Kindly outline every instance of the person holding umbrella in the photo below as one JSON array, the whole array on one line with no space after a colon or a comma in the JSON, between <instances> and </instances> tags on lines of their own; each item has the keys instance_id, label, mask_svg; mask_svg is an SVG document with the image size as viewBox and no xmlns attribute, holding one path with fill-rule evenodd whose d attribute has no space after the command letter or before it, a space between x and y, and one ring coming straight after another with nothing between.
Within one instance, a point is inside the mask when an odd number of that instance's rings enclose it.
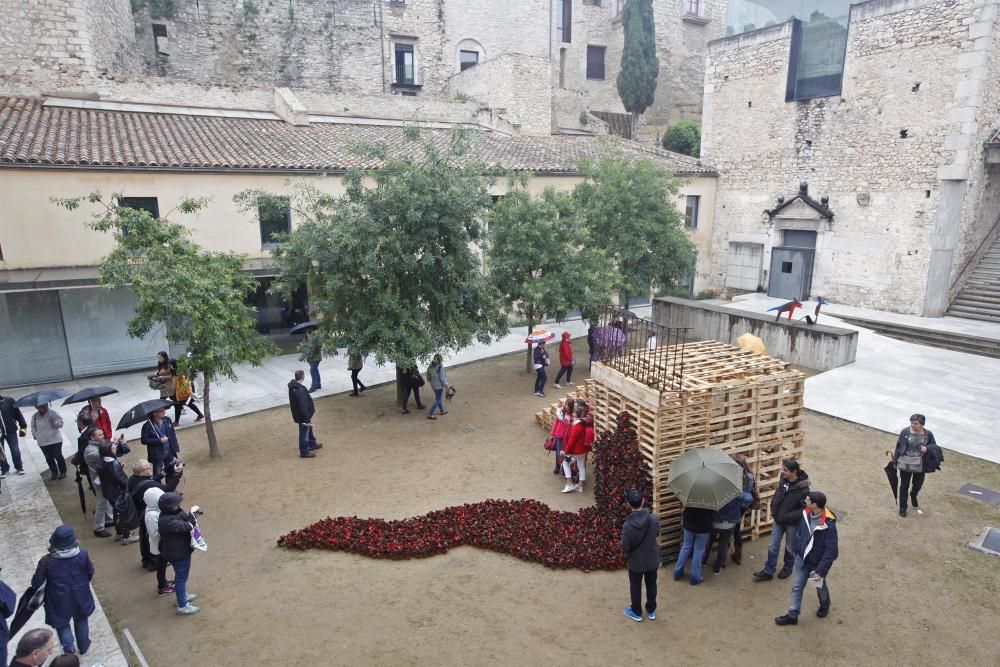
<instances>
[{"instance_id":1,"label":"person holding umbrella","mask_svg":"<svg viewBox=\"0 0 1000 667\"><path fill-rule=\"evenodd\" d=\"M143 425L140 436L140 441L147 446L147 459L153 464L153 478L160 479L165 467L168 471L173 467L173 463L180 454L180 449L173 425L169 417L165 416L165 407L156 407Z\"/></svg>"},{"instance_id":2,"label":"person holding umbrella","mask_svg":"<svg viewBox=\"0 0 1000 667\"><path fill-rule=\"evenodd\" d=\"M24 417L13 398L0 395L0 478L6 477L10 470L10 466L3 454L4 442L9 447L14 468L18 475L24 475L23 465L19 448L19 438L26 435L27 424Z\"/></svg>"},{"instance_id":3,"label":"person holding umbrella","mask_svg":"<svg viewBox=\"0 0 1000 667\"><path fill-rule=\"evenodd\" d=\"M533 355L534 368L536 372L536 378L534 386L534 395L541 397L545 397L544 388L547 380L546 367L550 364L549 355L545 348L545 339L542 339L537 342Z\"/></svg>"},{"instance_id":4,"label":"person holding umbrella","mask_svg":"<svg viewBox=\"0 0 1000 667\"><path fill-rule=\"evenodd\" d=\"M95 611L95 603L90 586L95 570L87 552L78 545L75 533L71 526L61 525L51 534L49 554L40 559L30 585L37 590L44 582L45 586L45 623L56 630L65 653L72 653L78 648L81 656L90 648L88 617Z\"/></svg>"},{"instance_id":5,"label":"person holding umbrella","mask_svg":"<svg viewBox=\"0 0 1000 667\"><path fill-rule=\"evenodd\" d=\"M82 408L79 414L88 416L103 434L105 439L110 440L113 435L113 431L112 424L109 413L102 405L102 400L100 396L95 396L87 400L87 405Z\"/></svg>"},{"instance_id":6,"label":"person holding umbrella","mask_svg":"<svg viewBox=\"0 0 1000 667\"><path fill-rule=\"evenodd\" d=\"M49 407L48 401L37 405L35 414L32 415L31 424L31 432L33 437L40 446L51 473L50 480L65 479L67 467L62 452L63 437L61 431L64 421L60 414Z\"/></svg>"},{"instance_id":7,"label":"person holding umbrella","mask_svg":"<svg viewBox=\"0 0 1000 667\"><path fill-rule=\"evenodd\" d=\"M910 425L900 431L892 459L892 465L899 474L898 498L899 502L899 516L905 518L907 514L907 502L908 496L913 507L921 515L917 496L923 485L926 473L938 470L943 459L943 455L935 440L933 433L925 428L926 418L923 414L913 414L910 418Z\"/></svg>"}]
</instances>

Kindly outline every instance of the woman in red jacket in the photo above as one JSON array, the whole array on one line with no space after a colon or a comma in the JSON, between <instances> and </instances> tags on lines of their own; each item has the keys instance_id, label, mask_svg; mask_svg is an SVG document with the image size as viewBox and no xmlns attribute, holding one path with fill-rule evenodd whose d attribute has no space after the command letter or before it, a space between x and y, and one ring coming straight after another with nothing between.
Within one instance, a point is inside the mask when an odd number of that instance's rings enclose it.
<instances>
[{"instance_id":1,"label":"woman in red jacket","mask_svg":"<svg viewBox=\"0 0 1000 667\"><path fill-rule=\"evenodd\" d=\"M564 401L560 401L559 406L556 412L552 428L550 434L555 440L556 445L555 452L555 466L552 474L559 474L561 468L561 464L563 449L563 444L565 441L572 423L574 406L575 402L573 398L568 398Z\"/></svg>"},{"instance_id":2,"label":"woman in red jacket","mask_svg":"<svg viewBox=\"0 0 1000 667\"><path fill-rule=\"evenodd\" d=\"M576 401L575 410L575 416L565 441L563 449L564 456L563 463L563 472L566 479L566 484L561 493L583 492L585 477L585 460L590 447L587 443L585 416L586 407L584 401ZM574 485L572 481L572 470L568 459L571 455L576 462L579 474L579 482Z\"/></svg>"},{"instance_id":3,"label":"woman in red jacket","mask_svg":"<svg viewBox=\"0 0 1000 667\"><path fill-rule=\"evenodd\" d=\"M557 388L562 388L560 382L564 374L566 375L567 385L574 385L571 378L574 364L574 359L572 345L570 341L570 332L564 331L562 335L562 339L559 347L560 369L555 379L554 386Z\"/></svg>"}]
</instances>

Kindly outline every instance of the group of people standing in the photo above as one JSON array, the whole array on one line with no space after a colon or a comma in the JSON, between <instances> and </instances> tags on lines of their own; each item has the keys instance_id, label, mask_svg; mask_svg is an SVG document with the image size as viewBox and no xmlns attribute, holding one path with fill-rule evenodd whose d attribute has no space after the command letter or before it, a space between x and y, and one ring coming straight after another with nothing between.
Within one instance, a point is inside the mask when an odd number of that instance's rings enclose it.
<instances>
[{"instance_id":1,"label":"group of people standing","mask_svg":"<svg viewBox=\"0 0 1000 667\"><path fill-rule=\"evenodd\" d=\"M550 442L556 458L553 474L563 474L566 481L561 493L583 492L586 479L586 460L595 439L594 424L590 406L583 399L567 397L558 404L550 434Z\"/></svg>"}]
</instances>

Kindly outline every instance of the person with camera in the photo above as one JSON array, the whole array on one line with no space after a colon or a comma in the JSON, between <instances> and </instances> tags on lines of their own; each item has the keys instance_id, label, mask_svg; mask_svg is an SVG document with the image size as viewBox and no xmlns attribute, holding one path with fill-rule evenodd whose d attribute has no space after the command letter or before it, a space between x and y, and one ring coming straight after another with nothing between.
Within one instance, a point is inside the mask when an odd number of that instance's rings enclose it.
<instances>
[{"instance_id":1,"label":"person with camera","mask_svg":"<svg viewBox=\"0 0 1000 667\"><path fill-rule=\"evenodd\" d=\"M117 506L119 497L127 493L128 478L116 456L117 450L117 443L103 442L98 446L100 458L97 468L97 474L105 500L113 509ZM123 526L122 516L114 516L117 539L122 545L132 544L139 540L139 537L131 534L131 530Z\"/></svg>"},{"instance_id":2,"label":"person with camera","mask_svg":"<svg viewBox=\"0 0 1000 667\"><path fill-rule=\"evenodd\" d=\"M19 437L26 437L27 422L12 397L6 397L0 394L0 478L5 478L11 469L3 453L4 442L9 447L13 464L17 475L25 475L19 447Z\"/></svg>"},{"instance_id":3,"label":"person with camera","mask_svg":"<svg viewBox=\"0 0 1000 667\"><path fill-rule=\"evenodd\" d=\"M143 424L139 440L147 447L147 458L153 466L153 478L160 479L166 466L168 479L174 462L180 454L180 449L173 424L169 417L165 417L165 409L160 409L153 412L152 416Z\"/></svg>"},{"instance_id":4,"label":"person with camera","mask_svg":"<svg viewBox=\"0 0 1000 667\"><path fill-rule=\"evenodd\" d=\"M113 505L106 497L98 470L101 464L100 446L105 442L105 435L102 430L98 428L91 417L81 413L77 419L77 426L80 431L78 442L78 454L74 459L77 463L82 459L96 499L93 529L94 535L101 538L110 537L111 533L105 529L114 525ZM82 457L79 451L82 446Z\"/></svg>"},{"instance_id":5,"label":"person with camera","mask_svg":"<svg viewBox=\"0 0 1000 667\"><path fill-rule=\"evenodd\" d=\"M630 586L631 606L624 608L624 615L637 622L643 621L641 598L643 580L646 586L646 611L648 618L653 621L656 617L657 573L660 563L660 555L657 539L660 529L660 522L658 516L645 509L643 496L640 491L631 488L625 496L631 511L624 524L620 542L626 556Z\"/></svg>"},{"instance_id":6,"label":"person with camera","mask_svg":"<svg viewBox=\"0 0 1000 667\"><path fill-rule=\"evenodd\" d=\"M173 466L172 473L167 475L165 484L153 478L153 466L147 459L141 459L132 466L133 474L129 478L127 485L127 491L132 497L139 516L144 518L147 507L145 496L150 489L158 489L162 493L175 491L183 475L184 463L180 461L175 461ZM155 544L147 530L147 524L144 520L139 523L139 540L141 561L142 567L148 571L157 571L158 559L154 557L154 550Z\"/></svg>"},{"instance_id":7,"label":"person with camera","mask_svg":"<svg viewBox=\"0 0 1000 667\"><path fill-rule=\"evenodd\" d=\"M187 584L191 567L193 549L191 545L192 531L197 522L192 515L182 510L181 505L182 500L180 495L170 492L159 497L158 506L160 513L157 523L160 557L173 568L175 575L174 585L177 604L176 613L180 615L194 615L201 609L191 604L199 596L187 592Z\"/></svg>"},{"instance_id":8,"label":"person with camera","mask_svg":"<svg viewBox=\"0 0 1000 667\"><path fill-rule=\"evenodd\" d=\"M62 452L62 446L63 438L61 430L64 424L64 420L59 413L50 408L49 404L45 403L36 407L36 411L31 417L31 434L41 448L51 473L50 480L65 479L67 468Z\"/></svg>"}]
</instances>

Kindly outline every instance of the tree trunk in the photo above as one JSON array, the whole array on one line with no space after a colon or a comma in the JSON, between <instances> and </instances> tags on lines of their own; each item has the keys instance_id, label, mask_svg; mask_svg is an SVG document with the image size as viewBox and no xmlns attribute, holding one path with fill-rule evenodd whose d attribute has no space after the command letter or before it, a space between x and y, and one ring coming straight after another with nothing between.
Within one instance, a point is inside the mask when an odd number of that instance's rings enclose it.
<instances>
[{"instance_id":1,"label":"tree trunk","mask_svg":"<svg viewBox=\"0 0 1000 667\"><path fill-rule=\"evenodd\" d=\"M530 341L527 345L526 372L529 374L533 372L533 347ZM530 336L534 329L535 324L529 321L528 326L528 335Z\"/></svg>"},{"instance_id":2,"label":"tree trunk","mask_svg":"<svg viewBox=\"0 0 1000 667\"><path fill-rule=\"evenodd\" d=\"M203 405L205 418L206 430L208 439L210 456L212 458L217 458L221 457L221 453L219 449L213 421L211 414L210 399L210 389L211 379L208 374L203 374L203 381L204 386L203 397Z\"/></svg>"}]
</instances>

